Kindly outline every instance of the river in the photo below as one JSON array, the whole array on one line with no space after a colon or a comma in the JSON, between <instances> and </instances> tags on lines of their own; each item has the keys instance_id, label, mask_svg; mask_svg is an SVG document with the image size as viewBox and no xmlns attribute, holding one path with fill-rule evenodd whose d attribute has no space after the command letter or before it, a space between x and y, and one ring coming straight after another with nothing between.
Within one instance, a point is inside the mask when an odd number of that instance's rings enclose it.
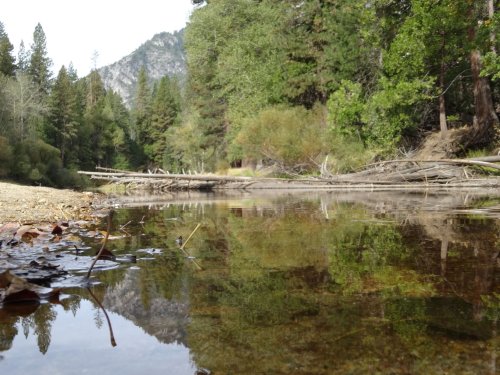
<instances>
[{"instance_id":1,"label":"river","mask_svg":"<svg viewBox=\"0 0 500 375\"><path fill-rule=\"evenodd\" d=\"M90 289L66 287L59 303L0 308L0 370L2 374L202 374L495 374L499 372L498 356L500 348L497 323L500 313L500 194L442 193L298 192L300 191L220 194L182 193L165 196L118 197L108 246L118 257L137 256L137 263L119 263L116 268L93 273L98 283ZM79 232L82 241L95 250L100 242ZM181 250L176 240L182 235L184 243L199 223L199 227ZM106 311L117 345L111 343Z\"/></svg>"}]
</instances>

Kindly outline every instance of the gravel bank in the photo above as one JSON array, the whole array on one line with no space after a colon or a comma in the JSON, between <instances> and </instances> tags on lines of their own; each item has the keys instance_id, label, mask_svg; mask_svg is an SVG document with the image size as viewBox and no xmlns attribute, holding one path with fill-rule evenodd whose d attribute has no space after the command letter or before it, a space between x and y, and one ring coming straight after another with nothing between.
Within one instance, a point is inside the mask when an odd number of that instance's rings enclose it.
<instances>
[{"instance_id":1,"label":"gravel bank","mask_svg":"<svg viewBox=\"0 0 500 375\"><path fill-rule=\"evenodd\" d=\"M9 222L28 223L51 223L66 220L89 219L92 211L92 203L98 194L87 192L77 192L72 190L27 186L10 183L0 182L0 224Z\"/></svg>"}]
</instances>

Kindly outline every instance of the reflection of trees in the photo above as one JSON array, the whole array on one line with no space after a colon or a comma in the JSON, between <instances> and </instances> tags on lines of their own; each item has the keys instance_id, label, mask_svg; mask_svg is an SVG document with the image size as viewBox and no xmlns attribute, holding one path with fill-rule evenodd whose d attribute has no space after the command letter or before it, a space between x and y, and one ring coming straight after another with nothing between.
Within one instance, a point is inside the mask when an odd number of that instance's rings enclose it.
<instances>
[{"instance_id":1,"label":"reflection of trees","mask_svg":"<svg viewBox=\"0 0 500 375\"><path fill-rule=\"evenodd\" d=\"M46 353L49 347L51 338L51 330L52 322L56 319L56 314L52 308L49 304L42 304L37 310L34 314L32 319L33 325L31 326L34 330L34 333L37 337L37 342L39 349L42 354Z\"/></svg>"},{"instance_id":2,"label":"reflection of trees","mask_svg":"<svg viewBox=\"0 0 500 375\"><path fill-rule=\"evenodd\" d=\"M438 264L438 276L441 270L442 249L412 217L403 228L399 224L399 219L388 212L383 213L365 210L360 204L332 201L327 204L323 201L321 215L315 215L307 203L295 211L287 207L232 210L227 221L218 221L218 231L211 231L212 245L206 248L200 247L199 254L205 270L194 274L190 287L191 321L188 337L194 360L198 365L223 373L269 373L320 374L360 372L403 373L448 373L486 370L487 366L464 360L459 356L487 359L488 353L477 354L478 346L472 344L446 354L447 361L442 360L442 346L451 338L475 337L481 340L492 338L492 328L487 321L471 323L474 312L471 305L456 298L432 298L438 292L444 292L430 264ZM492 228L477 222L473 241L490 236L481 246L490 243ZM460 266L454 263L456 246L449 239L452 260L448 262L446 272L456 272ZM472 228L459 221L452 221L457 223L455 230L467 231ZM228 248L218 249L217 238L223 239Z\"/></svg>"},{"instance_id":3,"label":"reflection of trees","mask_svg":"<svg viewBox=\"0 0 500 375\"><path fill-rule=\"evenodd\" d=\"M415 229L424 237L421 267L420 271L441 276L441 282L436 284L440 293L448 295L454 295L462 298L473 305L475 319L480 320L484 309L481 296L494 292L498 286L495 282L497 265L499 236L498 223L492 219L468 217L458 217L454 216L444 217L437 215L434 217L428 217L420 221L420 226Z\"/></svg>"},{"instance_id":4,"label":"reflection of trees","mask_svg":"<svg viewBox=\"0 0 500 375\"><path fill-rule=\"evenodd\" d=\"M12 346L13 341L18 332L17 328L15 326L17 320L15 317L5 316L0 309L0 352L9 350Z\"/></svg>"},{"instance_id":5,"label":"reflection of trees","mask_svg":"<svg viewBox=\"0 0 500 375\"><path fill-rule=\"evenodd\" d=\"M37 343L40 351L43 355L47 352L50 345L51 333L51 324L54 320L56 316L51 305L47 304L40 305L32 304L33 305L18 306L8 309L4 308L0 309L0 351L8 350L11 346L14 338L18 332L16 326L19 322L23 329L23 333L27 338L31 330L37 338Z\"/></svg>"},{"instance_id":6,"label":"reflection of trees","mask_svg":"<svg viewBox=\"0 0 500 375\"><path fill-rule=\"evenodd\" d=\"M36 337L38 346L41 353L44 354L48 351L50 345L52 324L55 320L57 315L54 310L54 306L50 304L15 304L4 306L0 311L0 351L8 350L11 346L14 338L18 333L17 324L21 325L23 334L27 339L31 332ZM75 314L80 304L80 298L76 296L70 296L72 297L61 300L60 304L66 311L71 310Z\"/></svg>"}]
</instances>

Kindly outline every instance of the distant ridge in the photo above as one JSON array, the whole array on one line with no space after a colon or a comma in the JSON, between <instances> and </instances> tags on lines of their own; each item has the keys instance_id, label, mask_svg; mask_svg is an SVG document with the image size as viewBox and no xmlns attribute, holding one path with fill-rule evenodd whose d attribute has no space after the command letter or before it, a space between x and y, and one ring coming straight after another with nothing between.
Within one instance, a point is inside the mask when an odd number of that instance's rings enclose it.
<instances>
[{"instance_id":1,"label":"distant ridge","mask_svg":"<svg viewBox=\"0 0 500 375\"><path fill-rule=\"evenodd\" d=\"M137 81L138 74L142 66L144 66L148 76L151 81L155 81L166 75L170 77L178 77L182 82L185 78L186 74L186 61L183 41L184 29L172 33L164 32L154 35L152 39L148 40L133 52L115 63L99 68L98 71L107 89L111 89L119 94L123 99L126 105L130 108L133 102Z\"/></svg>"}]
</instances>

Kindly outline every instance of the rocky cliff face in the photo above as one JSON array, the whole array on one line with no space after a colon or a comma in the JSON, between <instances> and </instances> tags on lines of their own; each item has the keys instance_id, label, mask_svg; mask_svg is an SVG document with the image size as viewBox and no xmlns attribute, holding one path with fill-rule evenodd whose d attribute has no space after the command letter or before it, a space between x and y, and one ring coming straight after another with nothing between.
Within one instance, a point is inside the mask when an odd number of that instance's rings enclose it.
<instances>
[{"instance_id":1,"label":"rocky cliff face","mask_svg":"<svg viewBox=\"0 0 500 375\"><path fill-rule=\"evenodd\" d=\"M120 94L127 106L131 107L135 93L137 79L140 69L144 66L148 76L152 82L156 81L166 75L170 77L178 77L182 83L186 74L186 61L183 44L183 40L184 30L172 33L164 32L156 35L151 39L143 44L131 54L112 64L98 69L98 71L107 89L110 89Z\"/></svg>"}]
</instances>

